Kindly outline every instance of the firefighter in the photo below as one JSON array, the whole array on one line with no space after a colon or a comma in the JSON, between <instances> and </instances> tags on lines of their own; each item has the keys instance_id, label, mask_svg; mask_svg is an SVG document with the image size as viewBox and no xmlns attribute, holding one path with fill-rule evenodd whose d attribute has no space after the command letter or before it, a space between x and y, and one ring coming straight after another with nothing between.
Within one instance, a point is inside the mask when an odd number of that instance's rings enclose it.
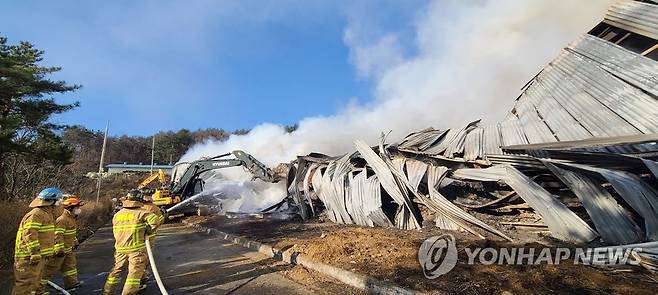
<instances>
[{"instance_id":1,"label":"firefighter","mask_svg":"<svg viewBox=\"0 0 658 295\"><path fill-rule=\"evenodd\" d=\"M142 208L143 204L143 196L139 190L131 190L125 201L123 201L123 208L116 213L113 218L113 232L115 239L115 263L107 278L102 294L109 295L114 294L117 286L121 282L123 268L128 267L128 273L123 289L122 294L135 294L145 286L140 285L146 267L147 257L145 246L145 240L158 226L158 217L153 213L148 212Z\"/></svg>"},{"instance_id":2,"label":"firefighter","mask_svg":"<svg viewBox=\"0 0 658 295\"><path fill-rule=\"evenodd\" d=\"M15 278L15 284L12 293L16 295L29 294L35 294L39 288L43 270L48 258L52 256L55 252L54 247L55 241L54 234L55 228L53 214L54 207L60 205L63 193L56 188L45 188L38 195L29 205L31 209L23 218L18 229L15 242L15 270L14 274Z\"/></svg>"},{"instance_id":3,"label":"firefighter","mask_svg":"<svg viewBox=\"0 0 658 295\"><path fill-rule=\"evenodd\" d=\"M158 206L153 203L153 199L150 195L144 194L143 200L144 200L143 204L142 209L148 212L155 214L157 217L158 226L163 224L165 220L164 214ZM155 241L156 232L154 229L148 236L149 242L152 248L154 247ZM146 269L142 278L142 284L145 284L150 276L148 269ZM147 256L147 266L150 264Z\"/></svg>"},{"instance_id":4,"label":"firefighter","mask_svg":"<svg viewBox=\"0 0 658 295\"><path fill-rule=\"evenodd\" d=\"M54 241L53 250L54 254L50 257L45 259L43 269L41 273L40 282L36 291L35 294L45 295L50 294L45 291L46 286L52 274L49 269L52 268L54 263L60 258L64 257L64 246L63 235L64 231L58 225L57 218L63 213L64 209L62 204L56 204L53 208L52 212L54 223ZM48 275L49 271L51 275ZM64 194L64 199L66 196Z\"/></svg>"},{"instance_id":5,"label":"firefighter","mask_svg":"<svg viewBox=\"0 0 658 295\"><path fill-rule=\"evenodd\" d=\"M78 288L82 283L78 280L77 271L76 254L75 250L79 244L77 238L77 227L75 218L81 213L81 208L85 203L76 197L72 196L63 200L63 211L56 220L55 223L56 241L61 235L61 247L56 243L56 248L62 248L62 255L56 254L54 258L49 261L45 268L42 280L46 282L51 279L55 273L60 272L64 281L64 289L71 290Z\"/></svg>"}]
</instances>

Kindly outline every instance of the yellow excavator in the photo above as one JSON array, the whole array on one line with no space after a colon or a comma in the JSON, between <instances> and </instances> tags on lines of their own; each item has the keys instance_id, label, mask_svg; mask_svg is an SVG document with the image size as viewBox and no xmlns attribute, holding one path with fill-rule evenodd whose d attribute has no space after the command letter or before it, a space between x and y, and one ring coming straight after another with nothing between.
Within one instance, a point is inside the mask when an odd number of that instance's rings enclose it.
<instances>
[{"instance_id":1,"label":"yellow excavator","mask_svg":"<svg viewBox=\"0 0 658 295\"><path fill-rule=\"evenodd\" d=\"M166 184L166 177L164 172L162 169L158 169L158 172L152 174L145 179L138 185L138 189L142 189L146 188L152 183L156 180L158 180L162 186Z\"/></svg>"},{"instance_id":2,"label":"yellow excavator","mask_svg":"<svg viewBox=\"0 0 658 295\"><path fill-rule=\"evenodd\" d=\"M191 202L185 200L203 190L204 181L198 177L203 173L211 170L241 166L253 175L253 179L257 178L267 182L273 183L277 182L282 178L274 173L274 172L252 156L240 150L237 150L232 152L187 163L180 163L175 166L172 179L168 182L165 175L162 170L152 174L142 181L138 187L144 194L151 195L154 203L165 211L170 208L179 211L179 207L185 212L189 211L196 212L196 206ZM147 187L157 179L161 187L153 189ZM181 175L178 179L176 175L179 170L183 170ZM226 158L229 156L234 156L231 158ZM179 204L180 206L172 207Z\"/></svg>"},{"instance_id":3,"label":"yellow excavator","mask_svg":"<svg viewBox=\"0 0 658 295\"><path fill-rule=\"evenodd\" d=\"M159 169L157 173L153 173L143 180L138 186L139 190L151 195L153 201L155 205L160 206L167 206L179 203L181 198L176 196L172 197L168 188L167 189L168 184L165 173L162 169ZM149 189L149 185L150 185L157 180L161 187L154 189Z\"/></svg>"}]
</instances>

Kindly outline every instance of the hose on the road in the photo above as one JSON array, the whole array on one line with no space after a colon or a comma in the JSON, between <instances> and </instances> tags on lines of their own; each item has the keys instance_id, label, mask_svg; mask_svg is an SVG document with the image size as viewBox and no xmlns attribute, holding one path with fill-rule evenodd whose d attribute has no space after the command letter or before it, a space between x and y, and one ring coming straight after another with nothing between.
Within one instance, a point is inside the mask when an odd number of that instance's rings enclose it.
<instances>
[{"instance_id":1,"label":"hose on the road","mask_svg":"<svg viewBox=\"0 0 658 295\"><path fill-rule=\"evenodd\" d=\"M146 244L146 248L151 268L152 271L162 295L168 295L168 293L163 284L156 266L149 239L145 239Z\"/></svg>"},{"instance_id":2,"label":"hose on the road","mask_svg":"<svg viewBox=\"0 0 658 295\"><path fill-rule=\"evenodd\" d=\"M48 281L48 284L52 287L54 288L61 293L65 295L70 295L70 293L66 291L66 290L54 283L50 281Z\"/></svg>"}]
</instances>

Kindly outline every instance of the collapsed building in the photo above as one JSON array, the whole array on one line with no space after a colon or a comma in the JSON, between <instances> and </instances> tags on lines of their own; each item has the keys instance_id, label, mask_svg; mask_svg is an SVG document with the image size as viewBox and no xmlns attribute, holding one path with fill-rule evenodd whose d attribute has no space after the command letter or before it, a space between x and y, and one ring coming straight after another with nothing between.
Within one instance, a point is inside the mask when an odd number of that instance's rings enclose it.
<instances>
[{"instance_id":1,"label":"collapsed building","mask_svg":"<svg viewBox=\"0 0 658 295\"><path fill-rule=\"evenodd\" d=\"M514 241L514 229L526 227L545 229L552 238L574 244L596 243L608 247L641 243L640 259L645 267L656 270L658 263L658 119L658 3L654 1L638 1L624 0L612 5L601 23L562 50L561 54L526 84L503 121L485 126L478 120L459 128L441 130L430 128L409 134L399 142L387 143L384 134L379 145L372 147L357 139L354 152L337 157L318 154L299 156L291 171L289 191L304 220L320 214L320 208L332 222L365 226L379 226L413 230L429 225L448 230L465 231L479 238L496 238Z\"/></svg>"}]
</instances>

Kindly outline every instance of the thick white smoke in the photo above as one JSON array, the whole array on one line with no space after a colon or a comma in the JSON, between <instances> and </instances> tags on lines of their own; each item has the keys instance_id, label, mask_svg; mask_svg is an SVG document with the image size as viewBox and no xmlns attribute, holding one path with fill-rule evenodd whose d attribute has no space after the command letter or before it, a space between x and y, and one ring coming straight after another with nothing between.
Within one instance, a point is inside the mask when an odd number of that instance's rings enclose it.
<instances>
[{"instance_id":1,"label":"thick white smoke","mask_svg":"<svg viewBox=\"0 0 658 295\"><path fill-rule=\"evenodd\" d=\"M414 56L405 56L404 48L411 45L401 43L397 32L385 32L372 39L372 25L363 22L368 19L368 11L348 11L348 24L344 34L344 41L351 51L351 58L360 77L371 78L376 86L373 101L365 104L350 104L333 116L312 117L301 120L297 131L289 134L280 126L266 123L255 127L248 135L232 136L225 142L208 142L192 147L181 160L187 161L240 149L244 150L271 167L279 163L293 160L295 156L315 152L336 155L354 150L353 139L362 139L374 144L381 132L392 131L390 139L397 139L412 131L432 126L436 128L460 127L467 121L482 118L487 122L496 122L510 108L521 87L530 79L568 43L588 30L601 20L611 1L517 1L506 0L502 1L431 1L415 18ZM256 207L245 200L240 206L250 209L276 203L285 193L284 185L245 184L256 191L268 187L268 193L259 195ZM247 181L250 176L244 171L232 171L225 176L235 181Z\"/></svg>"}]
</instances>

